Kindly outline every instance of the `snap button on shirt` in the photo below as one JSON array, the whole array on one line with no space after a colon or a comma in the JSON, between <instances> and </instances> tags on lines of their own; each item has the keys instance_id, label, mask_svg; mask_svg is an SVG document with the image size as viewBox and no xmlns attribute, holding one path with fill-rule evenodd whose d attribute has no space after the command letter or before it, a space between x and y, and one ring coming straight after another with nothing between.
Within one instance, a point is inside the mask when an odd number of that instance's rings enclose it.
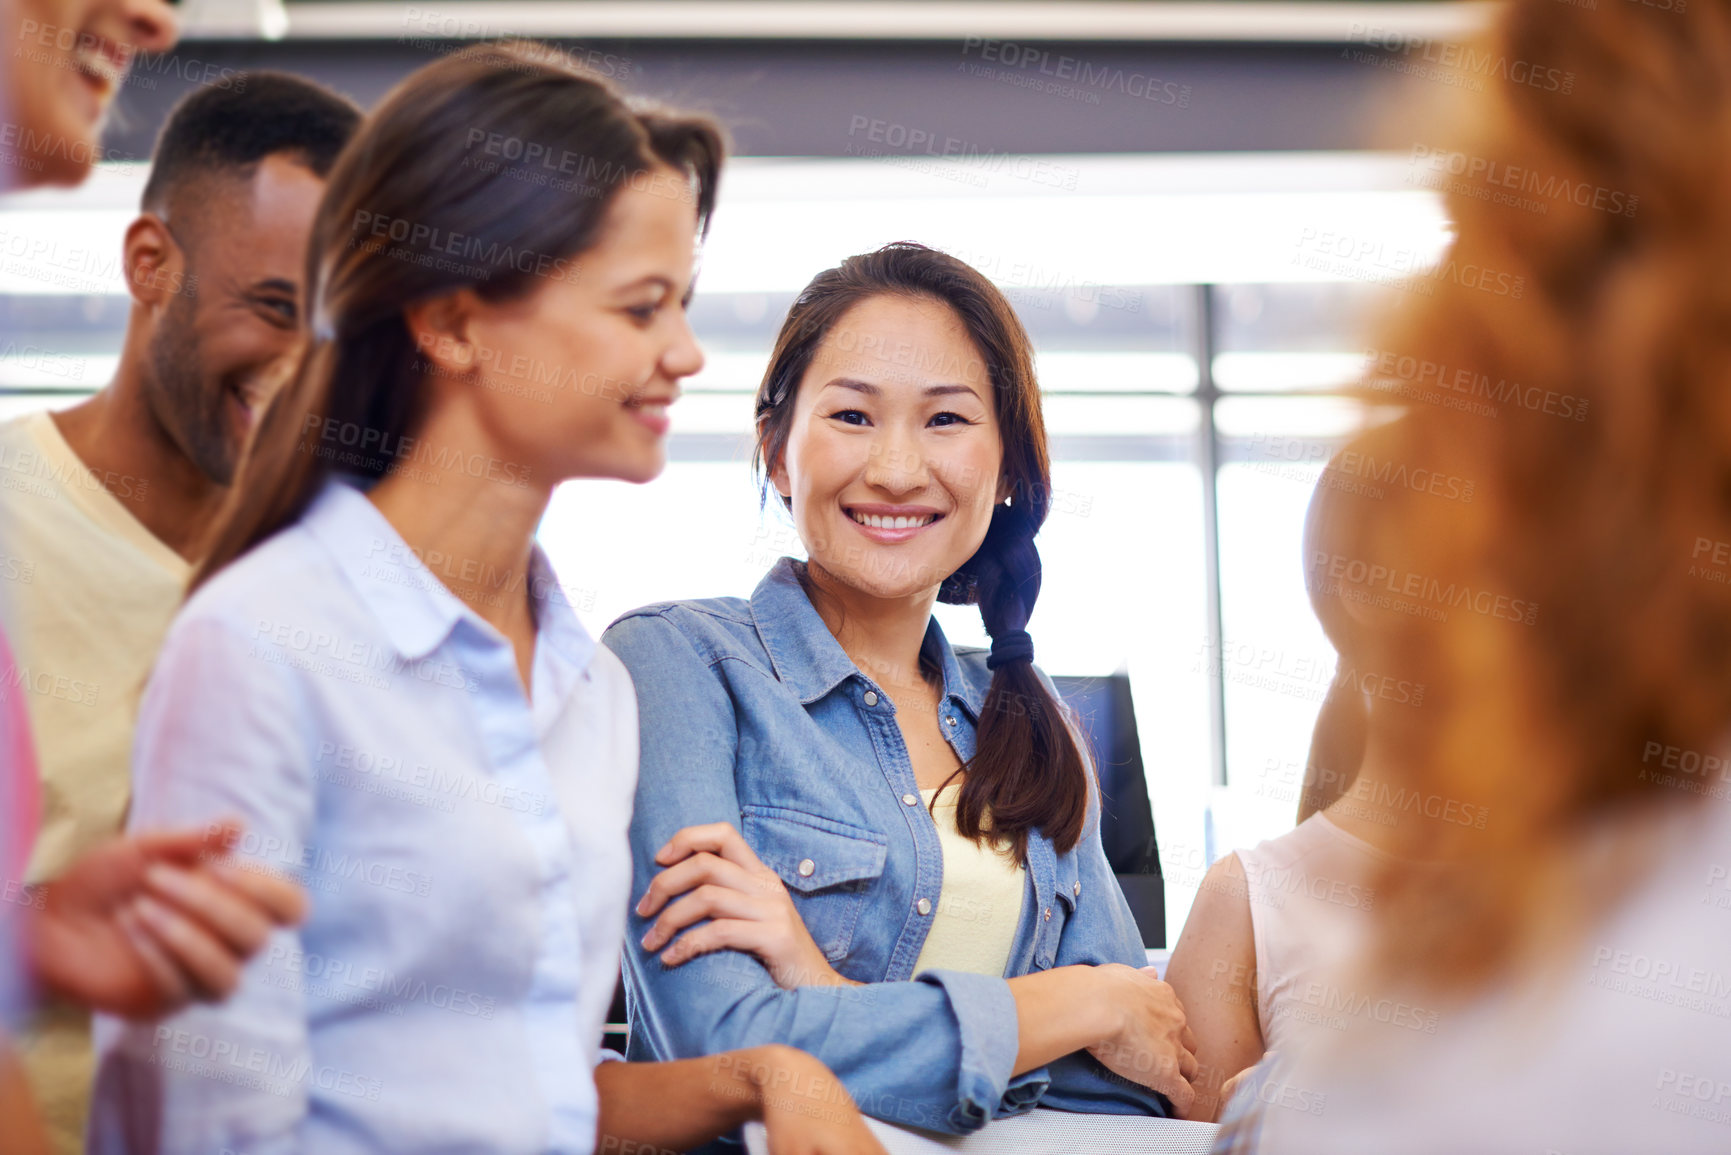
<instances>
[{"instance_id":1,"label":"snap button on shirt","mask_svg":"<svg viewBox=\"0 0 1731 1155\"><path fill-rule=\"evenodd\" d=\"M877 705L879 701L879 696L873 691L868 690L864 695L863 699L866 706L873 707Z\"/></svg>"}]
</instances>

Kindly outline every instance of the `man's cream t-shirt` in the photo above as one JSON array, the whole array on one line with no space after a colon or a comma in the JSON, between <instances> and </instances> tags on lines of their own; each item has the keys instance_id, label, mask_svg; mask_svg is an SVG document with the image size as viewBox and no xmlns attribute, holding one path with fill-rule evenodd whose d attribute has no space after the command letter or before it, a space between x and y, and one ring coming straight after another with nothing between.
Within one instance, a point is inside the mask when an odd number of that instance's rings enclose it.
<instances>
[{"instance_id":1,"label":"man's cream t-shirt","mask_svg":"<svg viewBox=\"0 0 1731 1155\"><path fill-rule=\"evenodd\" d=\"M26 881L46 880L64 871L82 852L121 831L128 803L132 738L140 695L191 572L187 562L145 528L134 513L151 499L146 481L126 476L99 477L77 457L45 411L0 424L0 619L17 657L13 686L27 706L39 765L43 800L40 829ZM21 1039L27 1068L59 1153L80 1151L91 1073L87 1015L64 1007L45 1009Z\"/></svg>"}]
</instances>

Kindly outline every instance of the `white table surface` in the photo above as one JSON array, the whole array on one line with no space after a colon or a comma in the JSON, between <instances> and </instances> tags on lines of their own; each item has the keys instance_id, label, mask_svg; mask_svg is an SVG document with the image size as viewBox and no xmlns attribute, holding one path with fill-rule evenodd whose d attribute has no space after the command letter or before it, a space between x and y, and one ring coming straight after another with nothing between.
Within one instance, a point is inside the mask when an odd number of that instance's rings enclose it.
<instances>
[{"instance_id":1,"label":"white table surface","mask_svg":"<svg viewBox=\"0 0 1731 1155\"><path fill-rule=\"evenodd\" d=\"M891 1155L986 1155L1207 1155L1218 1128L1213 1124L1157 1119L1141 1116L1074 1113L1037 1109L1027 1114L996 1121L970 1136L937 1135L904 1129L870 1118L866 1121ZM764 1128L756 1123L746 1125L744 1136L749 1155L767 1155L768 1148Z\"/></svg>"}]
</instances>

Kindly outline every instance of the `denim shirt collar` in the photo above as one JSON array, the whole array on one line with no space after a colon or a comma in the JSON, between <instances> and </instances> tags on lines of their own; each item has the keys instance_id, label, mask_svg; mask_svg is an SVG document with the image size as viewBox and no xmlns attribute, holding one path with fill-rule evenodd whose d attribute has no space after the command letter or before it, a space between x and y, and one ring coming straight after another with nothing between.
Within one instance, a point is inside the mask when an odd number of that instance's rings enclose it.
<instances>
[{"instance_id":1,"label":"denim shirt collar","mask_svg":"<svg viewBox=\"0 0 1731 1155\"><path fill-rule=\"evenodd\" d=\"M793 690L805 706L813 704L855 675L876 685L847 655L809 600L798 576L803 563L785 556L777 561L751 595L750 606L756 628L779 680ZM963 709L971 722L977 724L988 684L971 678L958 661L935 617L931 618L922 644L921 657L941 670L945 698Z\"/></svg>"},{"instance_id":2,"label":"denim shirt collar","mask_svg":"<svg viewBox=\"0 0 1731 1155\"><path fill-rule=\"evenodd\" d=\"M381 512L364 496L365 480L340 473L327 482L302 519L306 529L323 544L404 660L415 662L430 656L464 619L485 627L481 617L454 595L411 549ZM536 615L537 644L547 643L579 674L589 665L597 644L577 618L542 549L533 547L527 579Z\"/></svg>"}]
</instances>

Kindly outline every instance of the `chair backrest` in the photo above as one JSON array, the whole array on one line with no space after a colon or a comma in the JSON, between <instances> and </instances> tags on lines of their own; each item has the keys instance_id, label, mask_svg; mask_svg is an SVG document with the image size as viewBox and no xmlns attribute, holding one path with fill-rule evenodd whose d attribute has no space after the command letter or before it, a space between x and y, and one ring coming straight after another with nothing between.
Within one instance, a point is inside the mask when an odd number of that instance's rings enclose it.
<instances>
[{"instance_id":1,"label":"chair backrest","mask_svg":"<svg viewBox=\"0 0 1731 1155\"><path fill-rule=\"evenodd\" d=\"M1165 947L1164 882L1160 874L1159 857L1129 679L1125 673L1101 677L1053 677L1053 683L1076 716L1088 742L1103 795L1102 843L1141 932L1145 947Z\"/></svg>"}]
</instances>

